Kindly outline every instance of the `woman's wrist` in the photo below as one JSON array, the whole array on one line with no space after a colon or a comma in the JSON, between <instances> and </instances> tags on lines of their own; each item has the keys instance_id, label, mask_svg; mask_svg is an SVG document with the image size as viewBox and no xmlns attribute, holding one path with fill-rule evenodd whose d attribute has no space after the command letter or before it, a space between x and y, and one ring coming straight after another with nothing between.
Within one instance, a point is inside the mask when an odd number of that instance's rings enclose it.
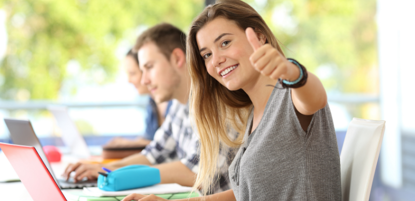
<instances>
[{"instance_id":1,"label":"woman's wrist","mask_svg":"<svg viewBox=\"0 0 415 201\"><path fill-rule=\"evenodd\" d=\"M286 82L294 82L299 79L302 75L301 74L301 69L295 64L288 59L287 59L290 70L289 69L290 75L288 76L284 79L282 79Z\"/></svg>"},{"instance_id":2,"label":"woman's wrist","mask_svg":"<svg viewBox=\"0 0 415 201\"><path fill-rule=\"evenodd\" d=\"M296 77L295 80L291 81L292 80L283 80L281 79L279 80L283 87L286 88L299 88L303 86L304 86L307 81L308 75L306 68L297 61L293 59L289 58L287 60L291 63L295 65L298 71L298 73L294 73L295 77ZM292 77L294 77L293 75Z\"/></svg>"}]
</instances>

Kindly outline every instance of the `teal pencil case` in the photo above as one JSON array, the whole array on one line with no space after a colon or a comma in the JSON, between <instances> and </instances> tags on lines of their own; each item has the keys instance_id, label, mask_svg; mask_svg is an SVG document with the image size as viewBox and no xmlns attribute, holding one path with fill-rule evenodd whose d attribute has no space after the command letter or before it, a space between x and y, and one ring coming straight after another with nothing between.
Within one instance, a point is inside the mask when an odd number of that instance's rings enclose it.
<instances>
[{"instance_id":1,"label":"teal pencil case","mask_svg":"<svg viewBox=\"0 0 415 201\"><path fill-rule=\"evenodd\" d=\"M107 177L101 174L98 177L98 188L105 191L118 191L139 188L154 185L160 183L161 179L159 169L155 168L144 165L131 165L116 170L111 172L107 173Z\"/></svg>"}]
</instances>

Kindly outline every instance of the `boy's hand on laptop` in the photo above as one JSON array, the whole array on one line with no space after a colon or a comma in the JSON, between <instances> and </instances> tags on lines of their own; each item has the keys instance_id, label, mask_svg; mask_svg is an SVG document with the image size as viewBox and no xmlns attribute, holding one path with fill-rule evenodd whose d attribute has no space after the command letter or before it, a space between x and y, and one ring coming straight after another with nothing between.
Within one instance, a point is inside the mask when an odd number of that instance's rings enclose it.
<instances>
[{"instance_id":1,"label":"boy's hand on laptop","mask_svg":"<svg viewBox=\"0 0 415 201\"><path fill-rule=\"evenodd\" d=\"M95 180L97 179L99 174L98 172L106 172L102 169L103 165L101 164L92 164L79 162L74 164L69 164L62 175L62 176L66 178L68 181L72 172L76 172L73 178L75 183L76 182L80 181L84 178L86 178L89 180Z\"/></svg>"}]
</instances>

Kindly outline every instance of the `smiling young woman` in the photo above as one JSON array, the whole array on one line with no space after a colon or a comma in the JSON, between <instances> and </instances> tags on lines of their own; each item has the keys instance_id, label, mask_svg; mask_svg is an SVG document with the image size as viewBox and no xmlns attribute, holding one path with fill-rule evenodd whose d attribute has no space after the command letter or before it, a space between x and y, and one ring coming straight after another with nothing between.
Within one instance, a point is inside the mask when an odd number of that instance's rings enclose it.
<instances>
[{"instance_id":1,"label":"smiling young woman","mask_svg":"<svg viewBox=\"0 0 415 201\"><path fill-rule=\"evenodd\" d=\"M259 14L247 4L239 0L220 0L216 4L207 7L193 22L187 40L187 61L191 78L191 110L200 138L200 161L195 187L201 187L205 190L217 181L216 177L218 154L222 146L240 147L229 169L231 190L200 198L192 198L188 200L292 200L337 201L341 200L340 175L340 161L334 127L324 88L318 78L297 61L285 57L275 37ZM131 195L123 200L164 200L153 196ZM227 131L230 126L242 134L235 141L228 138Z\"/></svg>"},{"instance_id":2,"label":"smiling young woman","mask_svg":"<svg viewBox=\"0 0 415 201\"><path fill-rule=\"evenodd\" d=\"M340 166L335 133L325 91L319 79L294 60L285 58L276 38L259 14L247 4L238 0L225 0L206 8L195 20L189 32L187 57L192 78L191 107L200 137L201 160L196 185L209 186L214 182L215 162L221 144L241 147L229 170L233 192L237 200L299 200L303 199L314 200L340 200ZM237 141L231 141L226 134L227 125L232 125L243 134Z\"/></svg>"}]
</instances>

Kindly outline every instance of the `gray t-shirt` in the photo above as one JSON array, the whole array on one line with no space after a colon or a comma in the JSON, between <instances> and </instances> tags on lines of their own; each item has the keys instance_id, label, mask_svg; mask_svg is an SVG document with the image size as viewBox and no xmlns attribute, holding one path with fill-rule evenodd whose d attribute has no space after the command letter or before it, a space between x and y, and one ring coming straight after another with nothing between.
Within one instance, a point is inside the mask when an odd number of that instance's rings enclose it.
<instances>
[{"instance_id":1,"label":"gray t-shirt","mask_svg":"<svg viewBox=\"0 0 415 201\"><path fill-rule=\"evenodd\" d=\"M229 169L229 177L237 201L253 200L258 201L264 200L287 201L295 200L320 201L341 201L340 162L333 122L328 105L314 114L306 132L302 128L296 115L294 106L292 102L290 89L282 89L280 84L277 84L268 101L262 118L257 128L249 135L252 125L253 111L250 115L243 142Z\"/></svg>"}]
</instances>

